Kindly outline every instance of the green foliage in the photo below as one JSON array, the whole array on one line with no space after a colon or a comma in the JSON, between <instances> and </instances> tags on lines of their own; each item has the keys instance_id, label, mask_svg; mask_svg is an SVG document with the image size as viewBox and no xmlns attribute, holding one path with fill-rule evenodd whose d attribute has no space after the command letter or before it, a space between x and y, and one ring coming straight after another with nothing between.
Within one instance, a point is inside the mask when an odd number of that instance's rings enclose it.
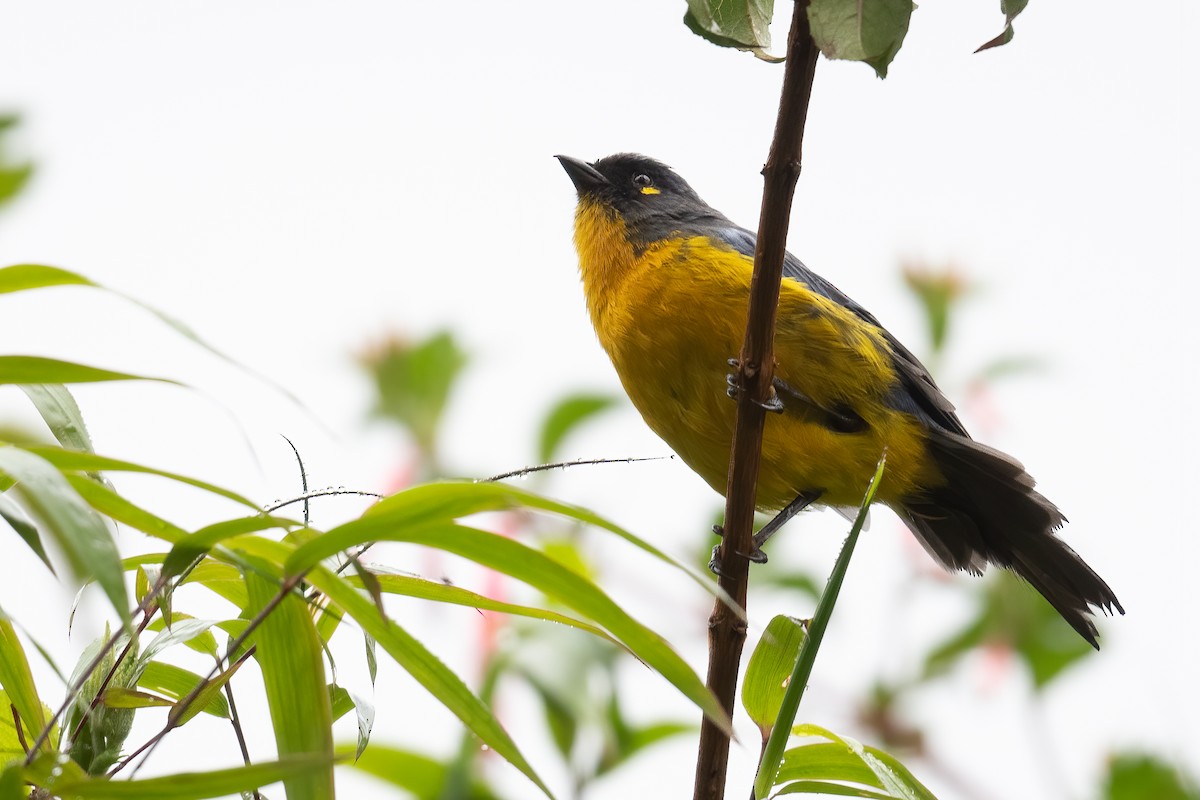
<instances>
[{"instance_id":1,"label":"green foliage","mask_svg":"<svg viewBox=\"0 0 1200 800\"><path fill-rule=\"evenodd\" d=\"M759 728L765 743L779 716L788 684L806 634L806 622L779 614L771 620L753 651L748 662L742 688L742 703L749 716Z\"/></svg>"},{"instance_id":2,"label":"green foliage","mask_svg":"<svg viewBox=\"0 0 1200 800\"><path fill-rule=\"evenodd\" d=\"M754 53L759 58L769 61L779 61L783 59L768 55L766 51L771 45L770 27L775 6L773 0L733 0L733 2L708 0L688 0L688 8L684 18L685 25L694 33L719 46L734 48Z\"/></svg>"},{"instance_id":3,"label":"green foliage","mask_svg":"<svg viewBox=\"0 0 1200 800\"><path fill-rule=\"evenodd\" d=\"M1080 638L1050 605L1027 585L1009 573L997 571L987 579L979 610L974 618L931 650L925 660L924 673L927 678L945 672L966 654L982 647L999 647L1012 652L1029 670L1035 689L1040 691L1069 667L1094 652L1090 646Z\"/></svg>"},{"instance_id":4,"label":"green foliage","mask_svg":"<svg viewBox=\"0 0 1200 800\"><path fill-rule=\"evenodd\" d=\"M359 361L374 381L378 399L371 413L376 417L397 423L409 431L424 455L432 463L436 463L438 429L451 389L467 361L466 355L449 331L442 331L416 343L396 337L383 341L361 355Z\"/></svg>"},{"instance_id":5,"label":"green foliage","mask_svg":"<svg viewBox=\"0 0 1200 800\"><path fill-rule=\"evenodd\" d=\"M0 206L5 205L18 195L25 187L33 172L33 165L29 162L19 163L12 161L7 151L7 140L9 131L19 123L19 117L11 114L0 114Z\"/></svg>"},{"instance_id":6,"label":"green foliage","mask_svg":"<svg viewBox=\"0 0 1200 800\"><path fill-rule=\"evenodd\" d=\"M538 460L543 463L551 462L557 455L562 442L571 432L617 404L618 399L609 395L599 395L598 394L573 394L562 399L552 407L545 417L539 434L538 453Z\"/></svg>"},{"instance_id":7,"label":"green foliage","mask_svg":"<svg viewBox=\"0 0 1200 800\"><path fill-rule=\"evenodd\" d=\"M999 35L980 46L975 52L978 52L1006 44L1012 40L1014 33L1012 24L1014 20L1027 6L1029 0L1001 0L1001 9L1005 16L1005 28Z\"/></svg>"},{"instance_id":8,"label":"green foliage","mask_svg":"<svg viewBox=\"0 0 1200 800\"><path fill-rule=\"evenodd\" d=\"M1117 756L1109 762L1103 796L1104 800L1200 800L1200 792L1194 780L1156 757L1144 754L1125 753Z\"/></svg>"},{"instance_id":9,"label":"green foliage","mask_svg":"<svg viewBox=\"0 0 1200 800\"><path fill-rule=\"evenodd\" d=\"M72 760L90 775L100 775L116 762L133 725L134 708L117 703L111 706L101 701L103 693L110 689L132 690L137 684L137 643L130 644L130 656L118 662L116 654L129 644L130 638L126 635L117 638L115 647L105 647L112 634L106 629L104 636L92 642L81 656L72 680L83 679L82 686L65 720L66 749ZM88 667L99 654L100 660L94 669Z\"/></svg>"},{"instance_id":10,"label":"green foliage","mask_svg":"<svg viewBox=\"0 0 1200 800\"><path fill-rule=\"evenodd\" d=\"M800 745L789 749L784 755L776 780L780 787L779 794L818 794L873 798L894 798L898 800L935 800L933 795L894 757L876 748L865 746L850 738L839 736L816 725L799 725L792 731L797 736L818 738L824 740ZM767 797L762 792L757 797Z\"/></svg>"},{"instance_id":11,"label":"green foliage","mask_svg":"<svg viewBox=\"0 0 1200 800\"><path fill-rule=\"evenodd\" d=\"M786 681L786 687L773 728L769 732L763 746L758 773L754 783L755 797L766 798L772 787L785 782L783 767L788 732L792 730L792 726L840 592L855 547L886 466L886 450L880 458L875 472L865 491L863 499L854 522L841 549L824 590L819 599L811 621L802 639L794 664ZM774 660L777 664L787 660L783 658Z\"/></svg>"},{"instance_id":12,"label":"green foliage","mask_svg":"<svg viewBox=\"0 0 1200 800\"><path fill-rule=\"evenodd\" d=\"M912 0L810 0L808 14L814 41L828 59L860 61L872 66L880 78L886 77L888 68L901 46L907 33L913 6Z\"/></svg>"}]
</instances>

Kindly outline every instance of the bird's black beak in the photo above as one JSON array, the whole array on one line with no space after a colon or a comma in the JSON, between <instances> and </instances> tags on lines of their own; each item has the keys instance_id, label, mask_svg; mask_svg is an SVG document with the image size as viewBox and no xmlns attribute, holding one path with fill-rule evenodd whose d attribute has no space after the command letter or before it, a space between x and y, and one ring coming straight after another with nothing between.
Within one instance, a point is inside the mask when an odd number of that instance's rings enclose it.
<instances>
[{"instance_id":1,"label":"bird's black beak","mask_svg":"<svg viewBox=\"0 0 1200 800\"><path fill-rule=\"evenodd\" d=\"M610 185L609 180L592 166L582 160L563 155L555 155L572 181L580 195L593 192Z\"/></svg>"}]
</instances>

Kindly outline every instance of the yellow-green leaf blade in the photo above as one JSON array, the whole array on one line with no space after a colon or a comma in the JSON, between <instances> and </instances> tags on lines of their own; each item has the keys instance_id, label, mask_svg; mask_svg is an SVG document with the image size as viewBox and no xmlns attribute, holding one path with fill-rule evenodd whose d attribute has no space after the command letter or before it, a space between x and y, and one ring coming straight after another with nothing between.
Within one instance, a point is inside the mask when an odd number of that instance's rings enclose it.
<instances>
[{"instance_id":1,"label":"yellow-green leaf blade","mask_svg":"<svg viewBox=\"0 0 1200 800\"><path fill-rule=\"evenodd\" d=\"M306 604L295 594L289 593L269 612L256 632L257 658L262 674L278 751L281 757L296 755L324 755L328 768L322 772L314 771L301 778L284 779L288 800L332 800L334 793L332 762L333 751L331 706L325 678L321 645ZM249 600L248 612L256 614L266 609L280 590L279 586L256 573L248 572L245 579Z\"/></svg>"}]
</instances>

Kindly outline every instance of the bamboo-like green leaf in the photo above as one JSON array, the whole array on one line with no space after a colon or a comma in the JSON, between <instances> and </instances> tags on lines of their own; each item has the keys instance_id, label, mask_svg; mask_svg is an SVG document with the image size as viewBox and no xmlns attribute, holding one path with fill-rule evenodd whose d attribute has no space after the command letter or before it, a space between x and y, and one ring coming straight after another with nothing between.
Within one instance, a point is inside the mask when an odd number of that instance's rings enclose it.
<instances>
[{"instance_id":1,"label":"bamboo-like green leaf","mask_svg":"<svg viewBox=\"0 0 1200 800\"><path fill-rule=\"evenodd\" d=\"M29 793L22 774L22 763L19 758L0 771L0 800L27 800Z\"/></svg>"},{"instance_id":2,"label":"bamboo-like green leaf","mask_svg":"<svg viewBox=\"0 0 1200 800\"><path fill-rule=\"evenodd\" d=\"M177 644L182 644L207 634L211 637L210 629L219 621L192 618L176 620L169 630L163 630L146 646L141 655L140 659L143 665L168 648Z\"/></svg>"},{"instance_id":3,"label":"bamboo-like green leaf","mask_svg":"<svg viewBox=\"0 0 1200 800\"><path fill-rule=\"evenodd\" d=\"M863 798L870 800L894 800L892 795L879 792L874 790L823 781L812 781L806 780L789 783L780 788L774 793L773 797L792 794L815 794L825 796L839 796Z\"/></svg>"},{"instance_id":4,"label":"bamboo-like green leaf","mask_svg":"<svg viewBox=\"0 0 1200 800\"><path fill-rule=\"evenodd\" d=\"M804 624L796 618L780 615L771 620L749 659L742 689L742 703L748 714L759 728L765 740L769 735L779 714L785 693L805 635Z\"/></svg>"},{"instance_id":5,"label":"bamboo-like green leaf","mask_svg":"<svg viewBox=\"0 0 1200 800\"><path fill-rule=\"evenodd\" d=\"M211 630L203 630L178 642L193 650L215 658L218 653L217 641ZM172 612L167 618L171 623L171 629L175 628L179 622L193 622L196 618L181 612ZM151 630L157 632L166 630L167 626L163 619L156 619L147 626ZM143 655L144 662L148 660ZM215 625L220 623L211 623Z\"/></svg>"},{"instance_id":6,"label":"bamboo-like green leaf","mask_svg":"<svg viewBox=\"0 0 1200 800\"><path fill-rule=\"evenodd\" d=\"M583 630L620 646L625 647L602 629L576 618L545 609L498 601L459 587L412 576L383 574L376 576L383 592L509 614L552 622ZM358 581L351 576L350 581L358 586ZM373 648L368 647L368 652L372 652Z\"/></svg>"},{"instance_id":7,"label":"bamboo-like green leaf","mask_svg":"<svg viewBox=\"0 0 1200 800\"><path fill-rule=\"evenodd\" d=\"M189 564L199 556L204 554L224 540L251 533L280 528L288 530L301 524L289 519L260 514L254 516L224 521L207 526L177 542L163 563L164 572L169 576L177 575Z\"/></svg>"},{"instance_id":8,"label":"bamboo-like green leaf","mask_svg":"<svg viewBox=\"0 0 1200 800\"><path fill-rule=\"evenodd\" d=\"M137 683L140 687L162 694L176 701L185 697L199 685L203 679L200 675L172 664L154 661L145 664ZM219 693L214 695L204 704L197 703L202 712L222 718L229 718L229 707L226 698Z\"/></svg>"},{"instance_id":9,"label":"bamboo-like green leaf","mask_svg":"<svg viewBox=\"0 0 1200 800\"><path fill-rule=\"evenodd\" d=\"M111 370L65 361L37 356L0 355L0 384L64 384L137 380L146 380L181 385L178 381Z\"/></svg>"},{"instance_id":10,"label":"bamboo-like green leaf","mask_svg":"<svg viewBox=\"0 0 1200 800\"><path fill-rule=\"evenodd\" d=\"M169 707L174 704L170 699L164 698L151 693L120 687L108 687L102 696L102 702L107 708L128 709L134 709L152 707Z\"/></svg>"},{"instance_id":11,"label":"bamboo-like green leaf","mask_svg":"<svg viewBox=\"0 0 1200 800\"><path fill-rule=\"evenodd\" d=\"M268 613L257 631L257 658L263 677L277 748L280 755L321 754L327 758L328 770L284 781L289 800L320 800L334 797L332 758L333 752L331 707L326 683L319 639L306 605L300 597L290 592ZM278 594L280 587L260 575L251 572L244 575L250 603L246 611L255 614L262 613Z\"/></svg>"},{"instance_id":12,"label":"bamboo-like green leaf","mask_svg":"<svg viewBox=\"0 0 1200 800\"><path fill-rule=\"evenodd\" d=\"M881 790L885 797L901 800L937 800L932 793L892 756L876 748L864 746L855 740L835 734L820 726L806 724L795 726L793 733L800 736L820 737L829 741L797 746L786 752L777 778L780 783L801 779L851 782Z\"/></svg>"},{"instance_id":13,"label":"bamboo-like green leaf","mask_svg":"<svg viewBox=\"0 0 1200 800\"><path fill-rule=\"evenodd\" d=\"M838 555L826 585L820 596L782 700L779 713L767 740L764 744L754 785L755 797L766 797L773 786L780 782L776 774L784 756L787 739L809 679L818 651L831 618L855 547L886 466L887 454L886 447L877 464L876 470L867 487L856 517Z\"/></svg>"},{"instance_id":14,"label":"bamboo-like green leaf","mask_svg":"<svg viewBox=\"0 0 1200 800\"><path fill-rule=\"evenodd\" d=\"M0 472L17 481L16 491L24 501L29 512L40 523L39 527L53 537L65 555L72 570L79 579L96 579L124 622L129 622L129 606L119 556L109 530L103 521L53 465L30 451L13 446L0 446Z\"/></svg>"},{"instance_id":15,"label":"bamboo-like green leaf","mask_svg":"<svg viewBox=\"0 0 1200 800\"><path fill-rule=\"evenodd\" d=\"M23 264L0 268L0 294L10 293L32 289L71 285L96 286L90 280L70 271L48 266L31 264Z\"/></svg>"},{"instance_id":16,"label":"bamboo-like green leaf","mask_svg":"<svg viewBox=\"0 0 1200 800\"><path fill-rule=\"evenodd\" d=\"M45 726L47 719L36 686L31 669L22 644L16 634L14 627L6 615L0 610L0 684L7 696L5 705L0 709L0 716L7 716L11 721L11 713L7 713L9 703L17 711L26 733L25 741L31 744ZM49 753L53 748L48 740L43 746Z\"/></svg>"},{"instance_id":17,"label":"bamboo-like green leaf","mask_svg":"<svg viewBox=\"0 0 1200 800\"><path fill-rule=\"evenodd\" d=\"M300 756L282 757L278 761L254 764L221 770L192 773L178 773L161 777L126 781L103 778L53 781L44 785L56 796L101 800L201 800L246 792L282 781L286 786L321 779L321 775L332 771L333 760L327 755L312 754Z\"/></svg>"},{"instance_id":18,"label":"bamboo-like green leaf","mask_svg":"<svg viewBox=\"0 0 1200 800\"><path fill-rule=\"evenodd\" d=\"M172 543L180 540L188 535L187 531L135 505L110 488L82 475L66 474L69 483L92 508L113 520L154 537Z\"/></svg>"},{"instance_id":19,"label":"bamboo-like green leaf","mask_svg":"<svg viewBox=\"0 0 1200 800\"><path fill-rule=\"evenodd\" d=\"M373 603L348 582L318 564L307 574L306 579L351 617L405 670L478 736L482 742L522 772L550 798L552 794L487 707L475 696L459 677L395 622L382 617ZM365 758L375 751L373 746L364 753Z\"/></svg>"},{"instance_id":20,"label":"bamboo-like green leaf","mask_svg":"<svg viewBox=\"0 0 1200 800\"><path fill-rule=\"evenodd\" d=\"M210 483L178 474L92 453L79 452L46 445L25 447L27 450L50 462L60 470L67 471L94 472L111 471L120 472L131 472L154 475L191 486L226 498L251 509L258 510L258 505L238 493L214 485Z\"/></svg>"},{"instance_id":21,"label":"bamboo-like green leaf","mask_svg":"<svg viewBox=\"0 0 1200 800\"><path fill-rule=\"evenodd\" d=\"M707 592L723 598L732 605L733 601L725 595L711 578L669 556L643 539L584 508L560 502L502 483L477 483L462 481L446 481L418 485L383 499L366 510L362 518L408 527L444 522L483 512L529 509L547 512L609 531L660 560L689 575ZM312 544L303 556L297 553L297 561L287 567L290 571L300 565L300 559L324 558L343 549L316 542L329 542L330 531Z\"/></svg>"},{"instance_id":22,"label":"bamboo-like green leaf","mask_svg":"<svg viewBox=\"0 0 1200 800\"><path fill-rule=\"evenodd\" d=\"M368 514L359 519L333 529L324 535L296 549L285 565L290 574L295 574L336 552L370 541L398 541L420 544L451 552L527 583L604 627L626 646L638 658L656 670L718 724L729 730L730 721L715 698L692 669L661 637L632 618L594 583L536 550L506 537L480 530L454 524L397 525L393 514Z\"/></svg>"},{"instance_id":23,"label":"bamboo-like green leaf","mask_svg":"<svg viewBox=\"0 0 1200 800\"><path fill-rule=\"evenodd\" d=\"M181 727L210 707L220 695L225 686L249 658L249 653L243 653L241 657L222 672L211 679L205 681L203 687L192 702L188 705L176 704L168 716L167 726L171 728Z\"/></svg>"},{"instance_id":24,"label":"bamboo-like green leaf","mask_svg":"<svg viewBox=\"0 0 1200 800\"><path fill-rule=\"evenodd\" d=\"M270 381L224 353L203 339L184 323L131 296L96 283L74 272L51 266L31 264L21 264L0 269L0 293L59 286L78 285L105 291L130 303L149 313L178 334L230 364L264 382L285 396L303 410L307 410L295 396L276 383ZM63 383L72 381L47 381Z\"/></svg>"},{"instance_id":25,"label":"bamboo-like green leaf","mask_svg":"<svg viewBox=\"0 0 1200 800\"><path fill-rule=\"evenodd\" d=\"M0 517L21 537L53 574L54 570L42 543L36 526L21 509L16 503L4 494L0 494Z\"/></svg>"},{"instance_id":26,"label":"bamboo-like green leaf","mask_svg":"<svg viewBox=\"0 0 1200 800\"><path fill-rule=\"evenodd\" d=\"M58 442L65 448L90 452L94 449L79 407L73 396L63 384L25 384L21 387L28 396Z\"/></svg>"},{"instance_id":27,"label":"bamboo-like green leaf","mask_svg":"<svg viewBox=\"0 0 1200 800\"><path fill-rule=\"evenodd\" d=\"M445 763L416 752L374 743L352 766L357 769L395 786L414 798L434 798L443 796L449 776L449 769ZM498 796L479 780L471 776L469 785L464 788L465 795L459 800L498 800ZM348 746L339 746L338 753L350 753L353 749Z\"/></svg>"}]
</instances>

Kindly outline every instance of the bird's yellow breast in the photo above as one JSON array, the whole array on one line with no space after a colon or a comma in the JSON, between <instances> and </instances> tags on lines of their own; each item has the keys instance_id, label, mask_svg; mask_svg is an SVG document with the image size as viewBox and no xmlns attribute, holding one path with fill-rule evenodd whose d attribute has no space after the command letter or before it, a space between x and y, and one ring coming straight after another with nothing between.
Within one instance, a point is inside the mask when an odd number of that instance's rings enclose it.
<instances>
[{"instance_id":1,"label":"bird's yellow breast","mask_svg":"<svg viewBox=\"0 0 1200 800\"><path fill-rule=\"evenodd\" d=\"M623 223L598 204L584 202L577 211L575 236L589 311L600 342L609 355L626 391L648 425L718 492L724 493L736 408L726 392L727 361L739 353L744 335L752 260L703 236L683 236L648 245L640 251L627 240ZM867 421L866 431L843 434L795 413L767 414L757 504L762 509L780 509L802 491L823 490L822 503L857 506L885 446L888 450L888 469L878 494L883 503L941 482L925 455L922 428L918 419L887 406L883 399L898 380L881 330L793 279L782 282L775 343L776 376L823 408L847 407Z\"/></svg>"}]
</instances>

